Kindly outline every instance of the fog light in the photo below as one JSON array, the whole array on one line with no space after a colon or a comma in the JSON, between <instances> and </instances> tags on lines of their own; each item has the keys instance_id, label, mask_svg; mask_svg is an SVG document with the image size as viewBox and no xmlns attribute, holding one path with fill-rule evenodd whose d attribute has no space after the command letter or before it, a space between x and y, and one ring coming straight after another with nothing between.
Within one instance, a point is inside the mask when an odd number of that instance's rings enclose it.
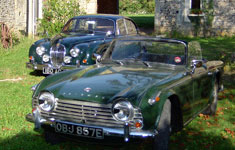
<instances>
[{"instance_id":1,"label":"fog light","mask_svg":"<svg viewBox=\"0 0 235 150\"><path fill-rule=\"evenodd\" d=\"M32 111L33 114L37 109L38 108L33 108Z\"/></svg>"},{"instance_id":2,"label":"fog light","mask_svg":"<svg viewBox=\"0 0 235 150\"><path fill-rule=\"evenodd\" d=\"M50 56L45 54L44 56L43 54L43 61L45 62L49 62L50 58Z\"/></svg>"},{"instance_id":3,"label":"fog light","mask_svg":"<svg viewBox=\"0 0 235 150\"><path fill-rule=\"evenodd\" d=\"M83 62L84 64L87 63L87 59L83 59Z\"/></svg>"},{"instance_id":4,"label":"fog light","mask_svg":"<svg viewBox=\"0 0 235 150\"><path fill-rule=\"evenodd\" d=\"M66 64L71 63L71 58L73 58L69 56L65 56L64 59L64 61Z\"/></svg>"},{"instance_id":5,"label":"fog light","mask_svg":"<svg viewBox=\"0 0 235 150\"><path fill-rule=\"evenodd\" d=\"M32 56L29 57L30 60L34 60L34 57Z\"/></svg>"},{"instance_id":6,"label":"fog light","mask_svg":"<svg viewBox=\"0 0 235 150\"><path fill-rule=\"evenodd\" d=\"M135 127L138 129L141 129L143 126L143 124L141 120L137 120L135 123Z\"/></svg>"}]
</instances>

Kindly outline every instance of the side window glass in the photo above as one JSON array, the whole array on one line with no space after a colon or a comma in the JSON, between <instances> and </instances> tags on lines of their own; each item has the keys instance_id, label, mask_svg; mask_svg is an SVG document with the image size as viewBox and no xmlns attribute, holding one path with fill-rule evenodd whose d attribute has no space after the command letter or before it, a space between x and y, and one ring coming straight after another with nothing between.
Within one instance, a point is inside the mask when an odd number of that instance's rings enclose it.
<instances>
[{"instance_id":1,"label":"side window glass","mask_svg":"<svg viewBox=\"0 0 235 150\"><path fill-rule=\"evenodd\" d=\"M125 22L126 20L126 24L129 36L131 33L131 35L136 34L137 34L137 32L136 27L132 21L126 19Z\"/></svg>"},{"instance_id":2,"label":"side window glass","mask_svg":"<svg viewBox=\"0 0 235 150\"><path fill-rule=\"evenodd\" d=\"M117 28L118 31L116 32L119 32L119 35L126 35L127 34L126 31L124 21L123 19L119 20L117 22L118 30Z\"/></svg>"}]
</instances>

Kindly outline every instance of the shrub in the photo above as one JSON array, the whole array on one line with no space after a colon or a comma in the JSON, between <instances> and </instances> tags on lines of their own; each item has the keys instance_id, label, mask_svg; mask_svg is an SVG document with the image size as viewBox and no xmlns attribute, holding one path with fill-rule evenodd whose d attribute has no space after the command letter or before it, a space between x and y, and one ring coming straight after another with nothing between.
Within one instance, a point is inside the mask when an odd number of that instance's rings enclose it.
<instances>
[{"instance_id":1,"label":"shrub","mask_svg":"<svg viewBox=\"0 0 235 150\"><path fill-rule=\"evenodd\" d=\"M43 8L43 18L39 20L39 29L38 27L39 32L43 32L44 33L47 31L49 35L53 35L61 31L61 30L64 25L69 19L73 17L81 14L81 12L79 9L79 4L77 0L47 0L43 2L44 7Z\"/></svg>"},{"instance_id":2,"label":"shrub","mask_svg":"<svg viewBox=\"0 0 235 150\"><path fill-rule=\"evenodd\" d=\"M153 14L154 12L155 5L155 1L153 0L135 0L131 1L127 0L120 0L119 3L119 9L121 14Z\"/></svg>"}]
</instances>

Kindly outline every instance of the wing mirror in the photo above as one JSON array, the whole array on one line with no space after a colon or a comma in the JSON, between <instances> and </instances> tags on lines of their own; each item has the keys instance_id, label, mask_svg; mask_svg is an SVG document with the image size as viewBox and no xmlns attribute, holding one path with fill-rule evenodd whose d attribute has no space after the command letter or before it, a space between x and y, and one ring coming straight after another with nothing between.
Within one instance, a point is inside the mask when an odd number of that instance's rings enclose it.
<instances>
[{"instance_id":1,"label":"wing mirror","mask_svg":"<svg viewBox=\"0 0 235 150\"><path fill-rule=\"evenodd\" d=\"M101 55L94 53L93 54L92 59L97 61L96 62L96 63L100 63L101 61Z\"/></svg>"},{"instance_id":2,"label":"wing mirror","mask_svg":"<svg viewBox=\"0 0 235 150\"><path fill-rule=\"evenodd\" d=\"M110 31L107 31L106 33L106 37L109 37L114 34Z\"/></svg>"},{"instance_id":3,"label":"wing mirror","mask_svg":"<svg viewBox=\"0 0 235 150\"><path fill-rule=\"evenodd\" d=\"M193 74L195 71L195 69L203 66L203 60L192 60L191 63L191 67L193 68L191 73Z\"/></svg>"}]
</instances>

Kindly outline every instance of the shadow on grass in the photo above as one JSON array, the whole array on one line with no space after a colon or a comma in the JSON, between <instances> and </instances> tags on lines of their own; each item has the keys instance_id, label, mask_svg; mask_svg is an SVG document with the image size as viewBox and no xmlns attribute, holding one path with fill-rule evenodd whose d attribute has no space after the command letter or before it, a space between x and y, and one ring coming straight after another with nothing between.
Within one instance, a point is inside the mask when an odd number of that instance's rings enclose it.
<instances>
[{"instance_id":1,"label":"shadow on grass","mask_svg":"<svg viewBox=\"0 0 235 150\"><path fill-rule=\"evenodd\" d=\"M43 150L41 149L56 150L58 149L63 150L89 150L93 149L100 150L122 150L133 149L140 150L151 149L151 143L146 143L145 146L137 144L127 145L124 147L106 146L90 144L70 142L63 143L56 145L52 145L48 144L45 142L43 134L38 133L28 132L22 131L13 137L5 139L0 139L0 149L8 150L17 149L26 149ZM192 150L205 149L233 149L231 141L224 139L223 139L219 136L215 136L212 134L206 134L193 129L190 129L190 133L189 130L182 130L184 131L178 133L172 137L171 138L170 150L176 150L181 149L179 150L188 149Z\"/></svg>"},{"instance_id":2,"label":"shadow on grass","mask_svg":"<svg viewBox=\"0 0 235 150\"><path fill-rule=\"evenodd\" d=\"M42 73L43 72L39 70L35 70L31 72L30 71L30 75L35 76L46 76Z\"/></svg>"},{"instance_id":3,"label":"shadow on grass","mask_svg":"<svg viewBox=\"0 0 235 150\"><path fill-rule=\"evenodd\" d=\"M130 18L134 20L134 21L137 25L139 28L149 28L153 29L154 27L154 16L129 16Z\"/></svg>"},{"instance_id":4,"label":"shadow on grass","mask_svg":"<svg viewBox=\"0 0 235 150\"><path fill-rule=\"evenodd\" d=\"M213 134L208 134L205 132L196 130L192 128L187 128L189 129L185 129L179 133L177 133L171 137L170 146L169 150L184 150L188 149L193 150L211 149L216 150L229 149L233 149L235 148L231 141L228 139L226 139L221 136L216 136Z\"/></svg>"},{"instance_id":5,"label":"shadow on grass","mask_svg":"<svg viewBox=\"0 0 235 150\"><path fill-rule=\"evenodd\" d=\"M235 73L233 74L224 74L223 79L224 86L227 88L234 89L235 89Z\"/></svg>"},{"instance_id":6,"label":"shadow on grass","mask_svg":"<svg viewBox=\"0 0 235 150\"><path fill-rule=\"evenodd\" d=\"M43 132L38 133L36 132L29 132L23 131L19 133L18 133L14 136L9 138L1 139L0 137L0 149L3 150L14 150L12 149L20 150L27 149L40 150L44 149L53 150L59 150L57 149L64 150L89 150L93 149L98 150L123 150L134 149L138 150L143 149L143 148L136 145L121 144L117 146L96 144L91 143L77 142L79 141L73 142L66 142L59 144L53 145L46 143Z\"/></svg>"}]
</instances>

